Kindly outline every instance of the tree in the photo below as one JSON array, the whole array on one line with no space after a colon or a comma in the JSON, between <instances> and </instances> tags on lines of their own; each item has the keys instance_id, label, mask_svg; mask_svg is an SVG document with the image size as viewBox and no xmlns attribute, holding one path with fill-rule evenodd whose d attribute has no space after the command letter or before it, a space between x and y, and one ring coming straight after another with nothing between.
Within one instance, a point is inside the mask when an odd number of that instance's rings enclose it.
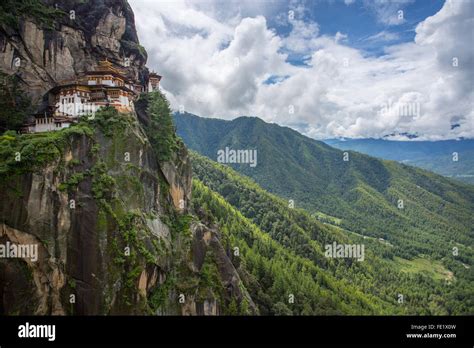
<instances>
[{"instance_id":1,"label":"tree","mask_svg":"<svg viewBox=\"0 0 474 348\"><path fill-rule=\"evenodd\" d=\"M273 307L272 309L275 315L280 316L288 316L293 315L292 311L282 302L277 302Z\"/></svg>"},{"instance_id":2,"label":"tree","mask_svg":"<svg viewBox=\"0 0 474 348\"><path fill-rule=\"evenodd\" d=\"M158 160L164 162L170 160L172 154L177 148L177 140L175 134L175 130L172 118L171 108L167 99L161 92L157 91L146 94L145 97L148 103L147 112L150 117L150 124L144 128L150 141L158 156Z\"/></svg>"},{"instance_id":3,"label":"tree","mask_svg":"<svg viewBox=\"0 0 474 348\"><path fill-rule=\"evenodd\" d=\"M227 309L227 314L230 315L234 315L234 316L239 314L238 307L235 297L233 297Z\"/></svg>"},{"instance_id":4,"label":"tree","mask_svg":"<svg viewBox=\"0 0 474 348\"><path fill-rule=\"evenodd\" d=\"M240 314L243 315L249 315L251 314L249 306L249 304L246 298L244 297L241 302L240 305Z\"/></svg>"}]
</instances>

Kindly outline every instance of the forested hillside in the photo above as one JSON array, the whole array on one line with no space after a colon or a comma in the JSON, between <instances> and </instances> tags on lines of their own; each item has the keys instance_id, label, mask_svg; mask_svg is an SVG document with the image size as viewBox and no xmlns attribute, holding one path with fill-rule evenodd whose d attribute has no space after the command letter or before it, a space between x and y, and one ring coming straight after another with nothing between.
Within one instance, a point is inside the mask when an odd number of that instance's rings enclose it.
<instances>
[{"instance_id":1,"label":"forested hillside","mask_svg":"<svg viewBox=\"0 0 474 348\"><path fill-rule=\"evenodd\" d=\"M225 236L230 253L238 246L240 257L233 257L245 286L263 314L436 314L461 314L473 313L473 276L464 267L448 270L442 263L426 256L407 260L397 256L393 245L374 238L365 238L341 228L324 224L301 209L288 207L287 202L265 191L250 179L240 175L230 168L193 153L192 158L195 177L193 184L193 204L196 210L201 209L208 216L212 216ZM325 245L335 241L342 243L363 243L366 247L365 261L360 262L355 260L326 258L323 251ZM289 294L294 294L296 299L294 304L287 303ZM426 263L433 265L432 269L420 267ZM453 265L458 261L446 262Z\"/></svg>"},{"instance_id":2,"label":"forested hillside","mask_svg":"<svg viewBox=\"0 0 474 348\"><path fill-rule=\"evenodd\" d=\"M212 159L217 160L217 151L226 147L237 149L256 149L258 153L258 164L254 167L244 164L229 164L236 170L251 177L263 188L286 199L294 201L296 207L301 207L322 220L361 235L383 239L392 245L394 254L406 258L428 255L443 262L458 271L466 270L462 264L470 265L473 253L471 247L474 243L473 229L474 223L474 186L451 180L424 170L390 161L381 160L355 152L344 152L304 136L290 129L273 124L268 124L257 118L243 117L230 121L207 119L187 114L175 114L177 131L188 147ZM457 257L453 258L453 248L460 249Z\"/></svg>"},{"instance_id":3,"label":"forested hillside","mask_svg":"<svg viewBox=\"0 0 474 348\"><path fill-rule=\"evenodd\" d=\"M148 71L146 51L139 41L132 9L126 0L21 0L6 0L0 4L0 226L0 316L46 316L275 315L474 315L474 187L421 169L349 151L342 151L304 136L291 129L267 123L256 117L242 117L232 121L206 119L187 114L172 115L170 101L181 104L180 96L188 95L183 84L174 94L168 87L180 80L178 72L193 75L183 61L173 60L174 67L168 69L159 56L170 56L160 38L160 47L152 49L155 72ZM272 41L279 40L262 17L241 19L250 30L266 28ZM227 47L250 46L247 41L244 26L226 29L235 39ZM230 161L224 149L255 155L252 160ZM166 34L184 33L162 16ZM161 15L150 3L144 14ZM249 71L242 49L239 65ZM67 104L79 108L71 113L62 111ZM202 337L212 339L214 327ZM227 88L231 100L237 93ZM197 336L183 329L192 340ZM229 329L239 336L243 330ZM165 332L158 322L157 333ZM232 85L219 82L219 88ZM462 164L472 172L468 161ZM232 108L218 107L228 113ZM165 93L173 93L169 102Z\"/></svg>"},{"instance_id":4,"label":"forested hillside","mask_svg":"<svg viewBox=\"0 0 474 348\"><path fill-rule=\"evenodd\" d=\"M323 141L329 145L342 150L352 150L383 159L394 160L426 169L445 176L469 183L474 184L474 139L447 140L439 141L392 141L381 139L328 139Z\"/></svg>"}]
</instances>

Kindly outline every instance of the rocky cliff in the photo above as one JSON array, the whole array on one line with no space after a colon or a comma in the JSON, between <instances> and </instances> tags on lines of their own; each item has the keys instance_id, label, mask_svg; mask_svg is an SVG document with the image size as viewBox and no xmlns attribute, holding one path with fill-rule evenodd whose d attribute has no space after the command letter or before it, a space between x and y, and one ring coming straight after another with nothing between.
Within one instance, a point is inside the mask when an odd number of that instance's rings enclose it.
<instances>
[{"instance_id":1,"label":"rocky cliff","mask_svg":"<svg viewBox=\"0 0 474 348\"><path fill-rule=\"evenodd\" d=\"M119 66L126 67L132 77L144 81L148 73L145 65L147 57L146 52L143 47L139 44L134 22L134 14L126 0L100 0L82 1L50 0L43 3L60 11L54 18L53 27L47 26L35 17L26 15L20 18L17 25L13 26L1 22L0 29L0 70L9 74L16 74L24 84L25 89L30 95L37 108L44 107L43 99L45 92L52 88L60 81L73 79L85 71L95 68L99 60L106 58Z\"/></svg>"},{"instance_id":2,"label":"rocky cliff","mask_svg":"<svg viewBox=\"0 0 474 348\"><path fill-rule=\"evenodd\" d=\"M190 209L192 173L186 148L175 134L170 134L174 142L170 158L163 162L156 154L162 150L151 144L145 127L152 117L146 98L139 103L138 114L121 114L110 108L99 111L94 118L85 118L78 124L62 131L27 135L6 133L0 137L0 245L12 244L38 247L37 261L27 257L0 258L0 314L73 315L91 315L95 314L208 315L227 314L229 306L244 303L250 314L257 312L222 242L218 227L203 215ZM3 72L20 74L32 97L41 100L45 92L62 79L70 78L104 58L117 63L125 57L131 57L130 71L141 79L146 73L146 54L138 43L131 9L125 1L94 0L89 2L54 1L64 11L75 9L75 20L61 18L55 24L55 31L42 28L32 19L20 19L18 30L2 26L0 33L0 68ZM21 66L16 68L13 63L15 57L21 57Z\"/></svg>"}]
</instances>

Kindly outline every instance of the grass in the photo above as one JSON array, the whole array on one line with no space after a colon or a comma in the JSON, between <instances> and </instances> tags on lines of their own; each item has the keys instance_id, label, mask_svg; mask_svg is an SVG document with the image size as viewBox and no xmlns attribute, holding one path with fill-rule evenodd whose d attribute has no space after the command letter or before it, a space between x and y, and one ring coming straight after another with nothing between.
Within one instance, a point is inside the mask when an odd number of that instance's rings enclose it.
<instances>
[{"instance_id":1,"label":"grass","mask_svg":"<svg viewBox=\"0 0 474 348\"><path fill-rule=\"evenodd\" d=\"M426 275L430 277L435 280L453 280L454 276L452 272L445 268L440 261L432 260L426 257L419 257L412 260L409 260L398 257L394 257L394 263L397 268L402 272L414 274L418 273Z\"/></svg>"}]
</instances>

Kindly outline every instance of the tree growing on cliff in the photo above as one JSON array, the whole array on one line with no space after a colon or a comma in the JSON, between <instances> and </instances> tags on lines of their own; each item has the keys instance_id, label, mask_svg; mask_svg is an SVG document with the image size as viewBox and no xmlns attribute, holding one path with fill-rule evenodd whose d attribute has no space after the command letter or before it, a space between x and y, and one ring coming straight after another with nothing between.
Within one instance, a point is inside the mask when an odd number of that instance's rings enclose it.
<instances>
[{"instance_id":1,"label":"tree growing on cliff","mask_svg":"<svg viewBox=\"0 0 474 348\"><path fill-rule=\"evenodd\" d=\"M150 141L157 154L159 161L167 161L171 159L171 155L177 148L177 143L171 110L169 103L165 96L160 91L156 91L147 94L143 97L147 99L148 104L147 108L147 112L150 118L149 125L145 126L145 130Z\"/></svg>"}]
</instances>

